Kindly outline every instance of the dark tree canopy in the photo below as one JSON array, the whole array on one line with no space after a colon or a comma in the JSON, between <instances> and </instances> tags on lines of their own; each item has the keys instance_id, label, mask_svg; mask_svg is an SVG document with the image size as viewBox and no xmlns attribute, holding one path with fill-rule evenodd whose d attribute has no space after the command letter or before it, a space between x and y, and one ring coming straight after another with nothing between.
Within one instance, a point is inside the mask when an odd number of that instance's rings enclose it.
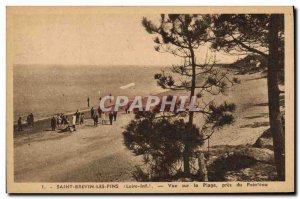
<instances>
[{"instance_id":1,"label":"dark tree canopy","mask_svg":"<svg viewBox=\"0 0 300 199\"><path fill-rule=\"evenodd\" d=\"M270 20L271 14L222 14L220 15L214 15L214 25L212 29L214 35L214 39L212 47L218 50L222 50L226 53L240 55L245 55L251 53L258 54L264 58L267 66L269 51L269 37L268 39L269 31ZM284 83L284 19L284 15L279 15L278 20L278 30L279 28L278 37L279 40L278 45L278 50L279 70L278 77L281 83Z\"/></svg>"},{"instance_id":2,"label":"dark tree canopy","mask_svg":"<svg viewBox=\"0 0 300 199\"><path fill-rule=\"evenodd\" d=\"M143 155L143 162L147 168L144 170L138 167L135 176L138 181L151 181L155 180L162 181L175 179L183 176L182 161L184 155L186 142L189 144L190 156L192 158L196 158L201 146L203 145L205 140L211 137L215 130L232 123L234 119L231 113L235 110L235 105L225 103L218 106L212 104L209 106L205 123L201 129L195 125L190 126L188 122L184 121L184 117L179 118L168 112L167 114L163 114L158 111L142 112L136 112L135 119L130 122L123 133L125 146L137 155ZM193 177L197 180L202 180L197 177L198 173L196 172ZM186 140L186 134L189 134L188 140Z\"/></svg>"},{"instance_id":3,"label":"dark tree canopy","mask_svg":"<svg viewBox=\"0 0 300 199\"><path fill-rule=\"evenodd\" d=\"M200 46L205 44L209 39L209 33L208 31L211 24L211 17L208 15L199 15L177 14L171 14L167 15L161 14L160 24L158 27L149 20L147 18L143 18L142 23L148 33L153 34L158 34L161 36L155 38L154 42L158 44L156 48L159 50L162 44L172 44L180 49L177 49L179 53L185 53L185 49L195 48L196 50Z\"/></svg>"},{"instance_id":4,"label":"dark tree canopy","mask_svg":"<svg viewBox=\"0 0 300 199\"><path fill-rule=\"evenodd\" d=\"M217 48L221 48L227 52L237 51L238 52L243 52L247 51L259 54L265 57L268 55L268 28L270 19L270 15L264 14L222 14L214 16L214 24L213 31L216 39L213 47ZM283 19L280 22L280 36L283 42Z\"/></svg>"}]
</instances>

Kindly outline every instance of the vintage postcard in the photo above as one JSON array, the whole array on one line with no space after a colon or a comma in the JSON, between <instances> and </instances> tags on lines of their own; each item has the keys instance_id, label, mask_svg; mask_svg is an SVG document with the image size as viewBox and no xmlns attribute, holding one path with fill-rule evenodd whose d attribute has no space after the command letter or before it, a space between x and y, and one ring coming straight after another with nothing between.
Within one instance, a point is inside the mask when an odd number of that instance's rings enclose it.
<instances>
[{"instance_id":1,"label":"vintage postcard","mask_svg":"<svg viewBox=\"0 0 300 199\"><path fill-rule=\"evenodd\" d=\"M293 7L13 7L7 7L7 183L7 193L244 193L294 193L295 168L294 149L294 19Z\"/></svg>"}]
</instances>

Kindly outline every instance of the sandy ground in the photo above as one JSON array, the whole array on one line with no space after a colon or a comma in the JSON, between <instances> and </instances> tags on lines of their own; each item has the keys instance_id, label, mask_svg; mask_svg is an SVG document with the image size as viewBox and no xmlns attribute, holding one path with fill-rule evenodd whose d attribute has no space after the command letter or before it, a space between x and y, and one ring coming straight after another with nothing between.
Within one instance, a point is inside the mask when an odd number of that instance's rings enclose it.
<instances>
[{"instance_id":1,"label":"sandy ground","mask_svg":"<svg viewBox=\"0 0 300 199\"><path fill-rule=\"evenodd\" d=\"M15 146L14 150L15 156L15 181L20 182L77 182L118 181L133 181L131 173L138 161L139 157L134 156L131 152L127 150L123 144L122 127L129 122L133 115L124 117L122 114L118 114L117 122L112 125L100 125L96 127L93 126L92 120L86 120L86 124L77 127L77 131L73 132L61 133L49 131L45 131L30 135L30 145L28 145L29 141L27 136L21 136L15 139Z\"/></svg>"},{"instance_id":2,"label":"sandy ground","mask_svg":"<svg viewBox=\"0 0 300 199\"><path fill-rule=\"evenodd\" d=\"M15 181L18 182L84 182L113 181L134 181L132 174L135 165L141 164L140 157L136 156L124 147L122 133L123 129L133 117L133 114L127 115L119 113L117 121L113 126L109 125L101 125L94 127L91 120L86 120L86 124L79 126L76 132L61 133L48 131L43 131L30 135L30 141L24 132L24 136L17 136L14 141ZM237 109L234 114L235 118L235 123L220 130L214 134L210 140L210 146L217 145L230 145L253 144L256 140L269 125L268 120L267 92L266 88L267 84L266 79L255 75L239 76L242 81L240 85L237 85L230 88L227 96L218 96L215 101L224 101L236 103ZM200 117L195 117L195 123L200 123ZM208 143L206 142L203 147L206 148Z\"/></svg>"},{"instance_id":3,"label":"sandy ground","mask_svg":"<svg viewBox=\"0 0 300 199\"><path fill-rule=\"evenodd\" d=\"M267 83L267 78L262 78L257 74L250 75L238 76L237 77L242 80L240 85L235 85L230 88L225 96L217 96L216 101L220 102L224 101L237 104L236 110L233 115L234 115L235 122L231 125L226 126L218 131L211 137L210 142L210 146L217 145L229 145L254 144L257 139L262 133L264 131L269 128L268 102ZM207 141L205 145L207 147Z\"/></svg>"}]
</instances>

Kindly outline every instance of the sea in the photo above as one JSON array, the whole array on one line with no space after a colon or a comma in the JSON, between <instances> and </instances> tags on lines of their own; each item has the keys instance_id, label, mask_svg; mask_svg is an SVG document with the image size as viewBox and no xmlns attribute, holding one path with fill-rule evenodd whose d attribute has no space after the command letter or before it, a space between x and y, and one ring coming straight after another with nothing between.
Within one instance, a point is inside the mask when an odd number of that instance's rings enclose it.
<instances>
[{"instance_id":1,"label":"sea","mask_svg":"<svg viewBox=\"0 0 300 199\"><path fill-rule=\"evenodd\" d=\"M13 104L14 120L16 121L18 117L26 117L29 113L33 113L36 119L43 119L59 113L71 113L72 111L88 109L87 98L90 98L90 106L98 107L100 97L111 94L112 96L122 95L130 97L137 95L145 96L151 94L155 94L165 91L157 85L154 74L159 73L163 67L157 66L110 66L64 65L15 65L13 68Z\"/></svg>"}]
</instances>

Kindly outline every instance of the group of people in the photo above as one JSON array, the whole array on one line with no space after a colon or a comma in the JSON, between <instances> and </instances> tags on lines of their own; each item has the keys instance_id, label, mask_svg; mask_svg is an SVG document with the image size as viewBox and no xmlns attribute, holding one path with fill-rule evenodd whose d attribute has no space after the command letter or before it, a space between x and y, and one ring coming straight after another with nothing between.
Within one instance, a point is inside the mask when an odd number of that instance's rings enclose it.
<instances>
[{"instance_id":1,"label":"group of people","mask_svg":"<svg viewBox=\"0 0 300 199\"><path fill-rule=\"evenodd\" d=\"M91 117L94 121L94 126L98 126L99 120L99 119L103 122L101 122L103 125L106 120L106 113L102 111L100 107L96 110L95 110L93 106L90 111L91 115ZM117 111L112 111L108 113L109 120L110 124L111 125L112 125L114 120L115 122L117 118Z\"/></svg>"},{"instance_id":2,"label":"group of people","mask_svg":"<svg viewBox=\"0 0 300 199\"><path fill-rule=\"evenodd\" d=\"M69 123L69 119L67 115L66 116L62 113L60 114L59 114L55 116L54 115L51 119L51 123L50 121L51 125L52 131L55 131L57 127L58 128L59 128L65 125L68 125Z\"/></svg>"},{"instance_id":3,"label":"group of people","mask_svg":"<svg viewBox=\"0 0 300 199\"><path fill-rule=\"evenodd\" d=\"M34 125L34 118L33 113L29 113L31 114L27 115L27 126L29 127L33 127ZM19 131L23 131L23 128L22 117L19 117L18 120L17 124L18 126L17 130Z\"/></svg>"},{"instance_id":4,"label":"group of people","mask_svg":"<svg viewBox=\"0 0 300 199\"><path fill-rule=\"evenodd\" d=\"M33 113L30 113L27 117L27 123L29 127L33 127L34 123L34 118Z\"/></svg>"},{"instance_id":5,"label":"group of people","mask_svg":"<svg viewBox=\"0 0 300 199\"><path fill-rule=\"evenodd\" d=\"M50 119L51 130L54 131L59 128L63 131L76 131L76 125L80 125L84 124L85 119L85 115L77 110L71 117L71 124L67 115L64 115L63 113L55 115ZM107 112L103 112L100 107L96 111L93 106L90 111L91 113L91 118L92 118L94 122L94 126L98 126L100 119L102 124L104 124L107 120L106 121L106 116ZM117 111L112 111L108 113L108 117L110 125L113 125L113 121L117 121ZM33 127L34 123L34 117L32 113L30 113L27 117L27 123L28 127ZM19 117L17 123L18 127L18 131L23 131L22 117ZM88 108L90 105L90 98L89 97L87 98ZM99 100L101 101L101 96Z\"/></svg>"},{"instance_id":6,"label":"group of people","mask_svg":"<svg viewBox=\"0 0 300 199\"><path fill-rule=\"evenodd\" d=\"M76 131L76 125L80 125L84 124L84 122L85 118L84 113L82 113L77 110L72 116L72 123L70 124L69 118L63 114L60 114L56 116L53 116L51 120L51 125L52 131L55 131L57 127L62 127L63 131ZM68 126L65 126L66 125Z\"/></svg>"}]
</instances>

